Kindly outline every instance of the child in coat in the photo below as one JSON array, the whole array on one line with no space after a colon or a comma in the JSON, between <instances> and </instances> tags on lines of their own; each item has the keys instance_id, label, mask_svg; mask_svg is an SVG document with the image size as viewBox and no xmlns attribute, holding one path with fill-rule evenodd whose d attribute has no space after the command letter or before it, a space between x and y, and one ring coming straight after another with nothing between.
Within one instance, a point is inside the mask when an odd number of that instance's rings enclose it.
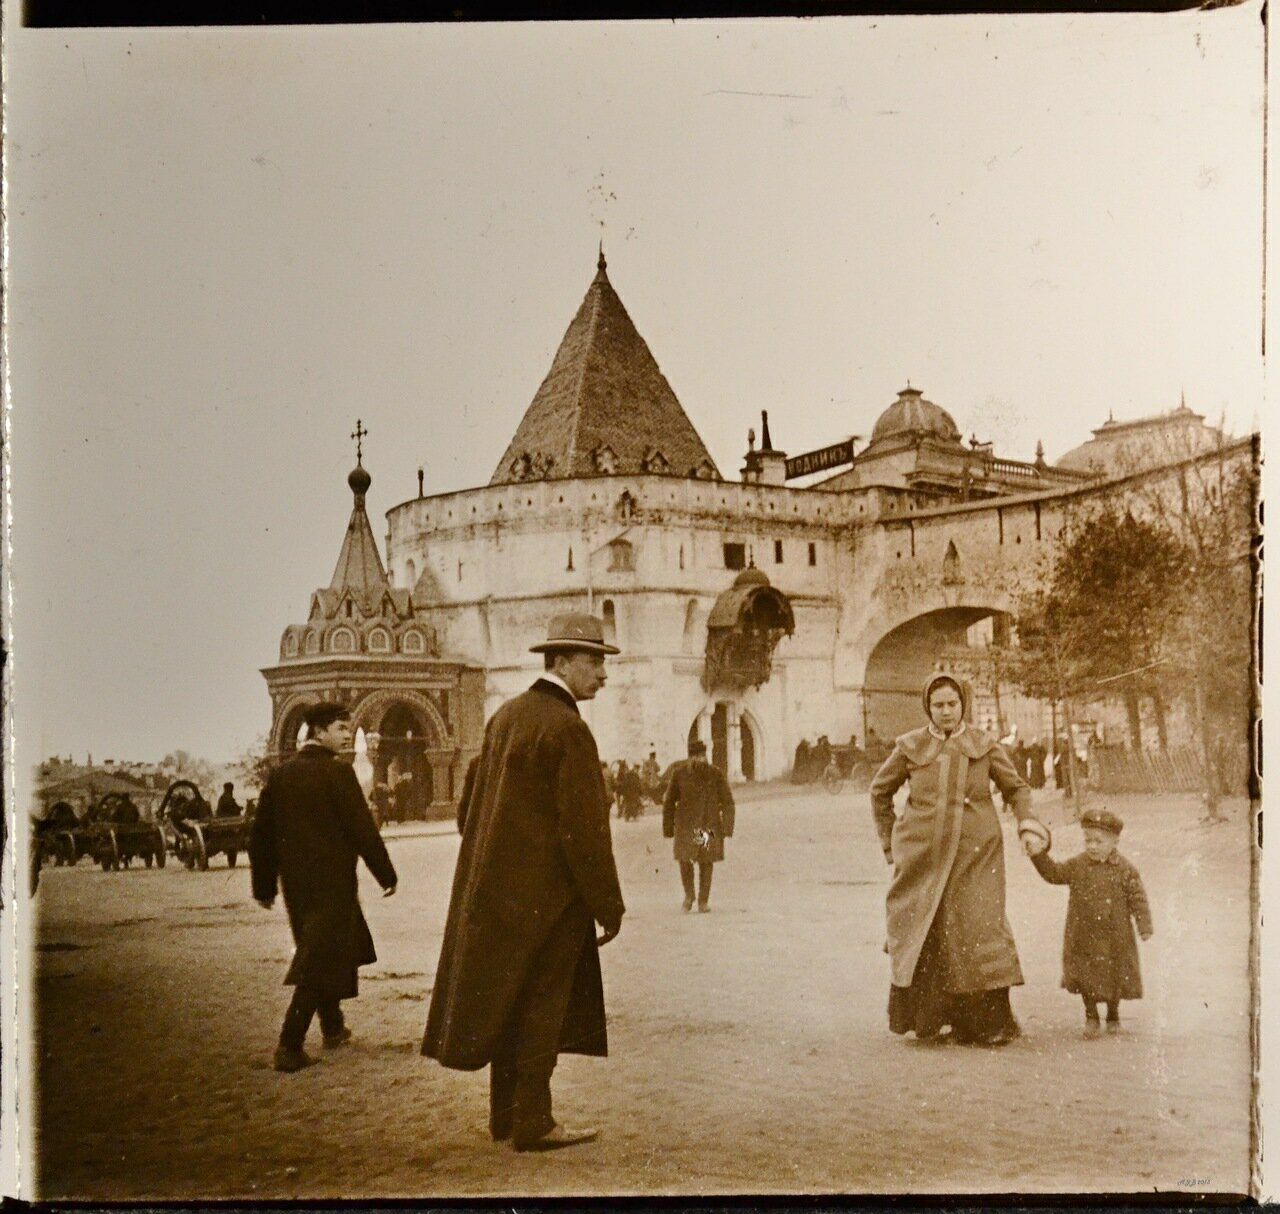
<instances>
[{"instance_id":1,"label":"child in coat","mask_svg":"<svg viewBox=\"0 0 1280 1214\"><path fill-rule=\"evenodd\" d=\"M1143 996L1134 922L1144 942L1153 935L1151 915L1142 881L1135 867L1116 850L1123 823L1116 815L1105 809L1090 809L1081 816L1085 851L1059 864L1049 856L1045 840L1032 844L1032 862L1046 882L1067 885L1070 889L1064 937L1062 987L1083 998L1086 1019L1085 1038L1101 1036L1098 1003L1106 1003L1106 1032L1120 1032L1119 1001Z\"/></svg>"}]
</instances>

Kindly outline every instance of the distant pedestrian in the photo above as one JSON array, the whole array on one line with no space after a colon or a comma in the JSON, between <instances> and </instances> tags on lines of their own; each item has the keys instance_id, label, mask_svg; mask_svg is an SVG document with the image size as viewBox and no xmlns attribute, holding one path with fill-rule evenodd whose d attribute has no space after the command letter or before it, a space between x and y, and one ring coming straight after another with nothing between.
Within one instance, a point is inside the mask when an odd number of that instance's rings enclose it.
<instances>
[{"instance_id":1,"label":"distant pedestrian","mask_svg":"<svg viewBox=\"0 0 1280 1214\"><path fill-rule=\"evenodd\" d=\"M241 816L242 808L236 800L234 794L234 784L229 781L224 783L223 788L215 809L215 817L232 817Z\"/></svg>"},{"instance_id":2,"label":"distant pedestrian","mask_svg":"<svg viewBox=\"0 0 1280 1214\"><path fill-rule=\"evenodd\" d=\"M689 758L673 765L664 800L663 836L674 839L673 852L679 867L684 893L683 910L691 911L696 894L699 912L707 912L714 864L724 859L724 840L733 835L735 812L733 799L726 777L706 760L706 744L698 738L688 744ZM695 890L694 872L696 864L698 883Z\"/></svg>"},{"instance_id":3,"label":"distant pedestrian","mask_svg":"<svg viewBox=\"0 0 1280 1214\"><path fill-rule=\"evenodd\" d=\"M1085 1037L1094 1039L1102 1033L1097 1005L1106 1004L1106 1032L1120 1031L1120 1000L1141 998L1143 992L1134 923L1144 942L1154 934L1148 899L1136 867L1116 850L1123 823L1116 815L1105 809L1088 809L1081 817L1085 851L1059 864L1050 857L1047 841L1030 858L1047 883L1068 885L1069 893L1063 948L1063 988L1082 997L1085 1010Z\"/></svg>"},{"instance_id":4,"label":"distant pedestrian","mask_svg":"<svg viewBox=\"0 0 1280 1214\"><path fill-rule=\"evenodd\" d=\"M341 705L327 703L311 708L306 715L307 739L294 756L271 772L260 796L249 840L253 897L264 907L272 907L278 888L283 895L296 950L284 982L296 988L284 1020L274 1061L275 1070L292 1073L315 1062L303 1049L310 1024L318 1012L325 1048L336 1048L351 1039L339 1003L357 996L359 967L377 961L373 941L357 897L357 860L363 860L388 896L395 893L398 878L350 763L338 757L351 746L352 734L348 711Z\"/></svg>"},{"instance_id":5,"label":"distant pedestrian","mask_svg":"<svg viewBox=\"0 0 1280 1214\"><path fill-rule=\"evenodd\" d=\"M638 769L623 761L620 768L617 787L617 793L620 819L630 821L639 818L642 812L643 785Z\"/></svg>"},{"instance_id":6,"label":"distant pedestrian","mask_svg":"<svg viewBox=\"0 0 1280 1214\"><path fill-rule=\"evenodd\" d=\"M590 1140L596 1131L569 1129L553 1118L550 1081L560 1052L604 1056L608 1051L599 947L619 933L624 910L611 843L608 806L596 743L576 704L594 697L606 681L604 657L619 651L604 641L602 621L589 615L570 613L551 618L547 641L532 648L545 656L546 674L496 712L488 724L478 761L468 775L457 814L462 840L421 1053L457 1070L490 1069L490 1134L495 1141L510 1140L517 1151L548 1150Z\"/></svg>"},{"instance_id":7,"label":"distant pedestrian","mask_svg":"<svg viewBox=\"0 0 1280 1214\"><path fill-rule=\"evenodd\" d=\"M1020 737L1015 736L1011 748L1008 752L1015 769L1021 778L1030 783L1029 776L1029 764L1027 748Z\"/></svg>"},{"instance_id":8,"label":"distant pedestrian","mask_svg":"<svg viewBox=\"0 0 1280 1214\"><path fill-rule=\"evenodd\" d=\"M1044 787L1046 781L1045 770L1045 762L1047 755L1047 750L1042 740L1037 737L1032 739L1027 749L1028 782L1033 789L1038 789Z\"/></svg>"},{"instance_id":9,"label":"distant pedestrian","mask_svg":"<svg viewBox=\"0 0 1280 1214\"><path fill-rule=\"evenodd\" d=\"M790 781L795 784L803 784L811 781L811 748L807 739L801 739L797 744L794 755Z\"/></svg>"}]
</instances>

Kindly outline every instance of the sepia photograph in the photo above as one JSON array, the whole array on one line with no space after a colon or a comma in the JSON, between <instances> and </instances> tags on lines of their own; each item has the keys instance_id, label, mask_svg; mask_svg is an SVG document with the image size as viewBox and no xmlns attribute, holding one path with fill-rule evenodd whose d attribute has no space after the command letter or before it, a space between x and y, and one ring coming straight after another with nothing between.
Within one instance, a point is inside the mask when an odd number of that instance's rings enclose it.
<instances>
[{"instance_id":1,"label":"sepia photograph","mask_svg":"<svg viewBox=\"0 0 1280 1214\"><path fill-rule=\"evenodd\" d=\"M960 1194L1244 1199L1261 1194L1261 528L1266 14L1257 1L1181 11L388 25L39 29L5 13L7 805L3 1153L9 1194L49 1202Z\"/></svg>"}]
</instances>

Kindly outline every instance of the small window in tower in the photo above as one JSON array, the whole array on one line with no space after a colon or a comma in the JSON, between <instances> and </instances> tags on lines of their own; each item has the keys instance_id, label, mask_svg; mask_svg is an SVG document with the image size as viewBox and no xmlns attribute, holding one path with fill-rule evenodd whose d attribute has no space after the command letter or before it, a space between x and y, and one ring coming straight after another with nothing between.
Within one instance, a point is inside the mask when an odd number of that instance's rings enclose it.
<instances>
[{"instance_id":1,"label":"small window in tower","mask_svg":"<svg viewBox=\"0 0 1280 1214\"><path fill-rule=\"evenodd\" d=\"M817 558L816 543L811 541L808 545L808 564L811 566L816 566L817 562Z\"/></svg>"},{"instance_id":2,"label":"small window in tower","mask_svg":"<svg viewBox=\"0 0 1280 1214\"><path fill-rule=\"evenodd\" d=\"M680 544L678 555L679 567L682 571L685 567L685 553L684 546Z\"/></svg>"},{"instance_id":3,"label":"small window in tower","mask_svg":"<svg viewBox=\"0 0 1280 1214\"><path fill-rule=\"evenodd\" d=\"M779 540L774 540L774 558L775 564L779 564L783 563L783 541Z\"/></svg>"},{"instance_id":4,"label":"small window in tower","mask_svg":"<svg viewBox=\"0 0 1280 1214\"><path fill-rule=\"evenodd\" d=\"M602 605L602 629L606 643L612 644L616 642L617 633L616 620L616 609L612 600L605 600Z\"/></svg>"},{"instance_id":5,"label":"small window in tower","mask_svg":"<svg viewBox=\"0 0 1280 1214\"><path fill-rule=\"evenodd\" d=\"M745 545L741 543L725 542L723 546L724 564L726 569L735 570L745 569L746 560L745 555Z\"/></svg>"},{"instance_id":6,"label":"small window in tower","mask_svg":"<svg viewBox=\"0 0 1280 1214\"><path fill-rule=\"evenodd\" d=\"M619 538L609 542L610 558L609 571L635 571L635 559L633 545L625 539Z\"/></svg>"}]
</instances>

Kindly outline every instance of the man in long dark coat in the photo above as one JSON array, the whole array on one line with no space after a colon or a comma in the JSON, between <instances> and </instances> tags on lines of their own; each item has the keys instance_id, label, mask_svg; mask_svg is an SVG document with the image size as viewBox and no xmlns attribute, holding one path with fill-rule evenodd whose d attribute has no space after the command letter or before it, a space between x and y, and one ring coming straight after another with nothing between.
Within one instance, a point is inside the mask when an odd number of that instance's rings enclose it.
<instances>
[{"instance_id":1,"label":"man in long dark coat","mask_svg":"<svg viewBox=\"0 0 1280 1214\"><path fill-rule=\"evenodd\" d=\"M724 859L724 839L733 835L735 808L729 785L723 773L706 761L706 744L698 738L689 742L689 758L674 765L664 801L663 836L674 840L674 856L679 866L684 894L683 908L686 913L692 909L695 896L694 870L697 865L698 881L696 892L699 912L707 912L714 864Z\"/></svg>"},{"instance_id":2,"label":"man in long dark coat","mask_svg":"<svg viewBox=\"0 0 1280 1214\"><path fill-rule=\"evenodd\" d=\"M270 908L280 887L297 949L284 981L295 988L282 1028L274 1060L275 1069L292 1073L316 1061L302 1049L313 1018L318 1012L324 1044L328 1049L343 1045L351 1035L345 1024L339 1001L356 997L358 967L376 961L373 941L357 898L357 860L362 858L388 897L395 892L398 878L351 766L338 756L350 747L352 735L348 711L337 704L320 704L307 713L308 738L294 757L272 771L260 796L249 843L253 897L262 905Z\"/></svg>"},{"instance_id":3,"label":"man in long dark coat","mask_svg":"<svg viewBox=\"0 0 1280 1214\"><path fill-rule=\"evenodd\" d=\"M532 649L545 654L546 675L498 710L487 726L481 753L468 775L457 815L462 841L421 1052L453 1069L471 1070L490 1066L490 1133L496 1141L511 1139L515 1150L546 1150L592 1139L596 1132L559 1126L552 1115L550 1081L559 1052L606 1056L607 1040L598 947L619 933L624 910L611 843L608 804L595 741L576 704L593 697L605 683L604 656L619 651L604 642L600 620L574 612L552 618L547 641ZM604 934L598 941L592 922L600 924Z\"/></svg>"}]
</instances>

